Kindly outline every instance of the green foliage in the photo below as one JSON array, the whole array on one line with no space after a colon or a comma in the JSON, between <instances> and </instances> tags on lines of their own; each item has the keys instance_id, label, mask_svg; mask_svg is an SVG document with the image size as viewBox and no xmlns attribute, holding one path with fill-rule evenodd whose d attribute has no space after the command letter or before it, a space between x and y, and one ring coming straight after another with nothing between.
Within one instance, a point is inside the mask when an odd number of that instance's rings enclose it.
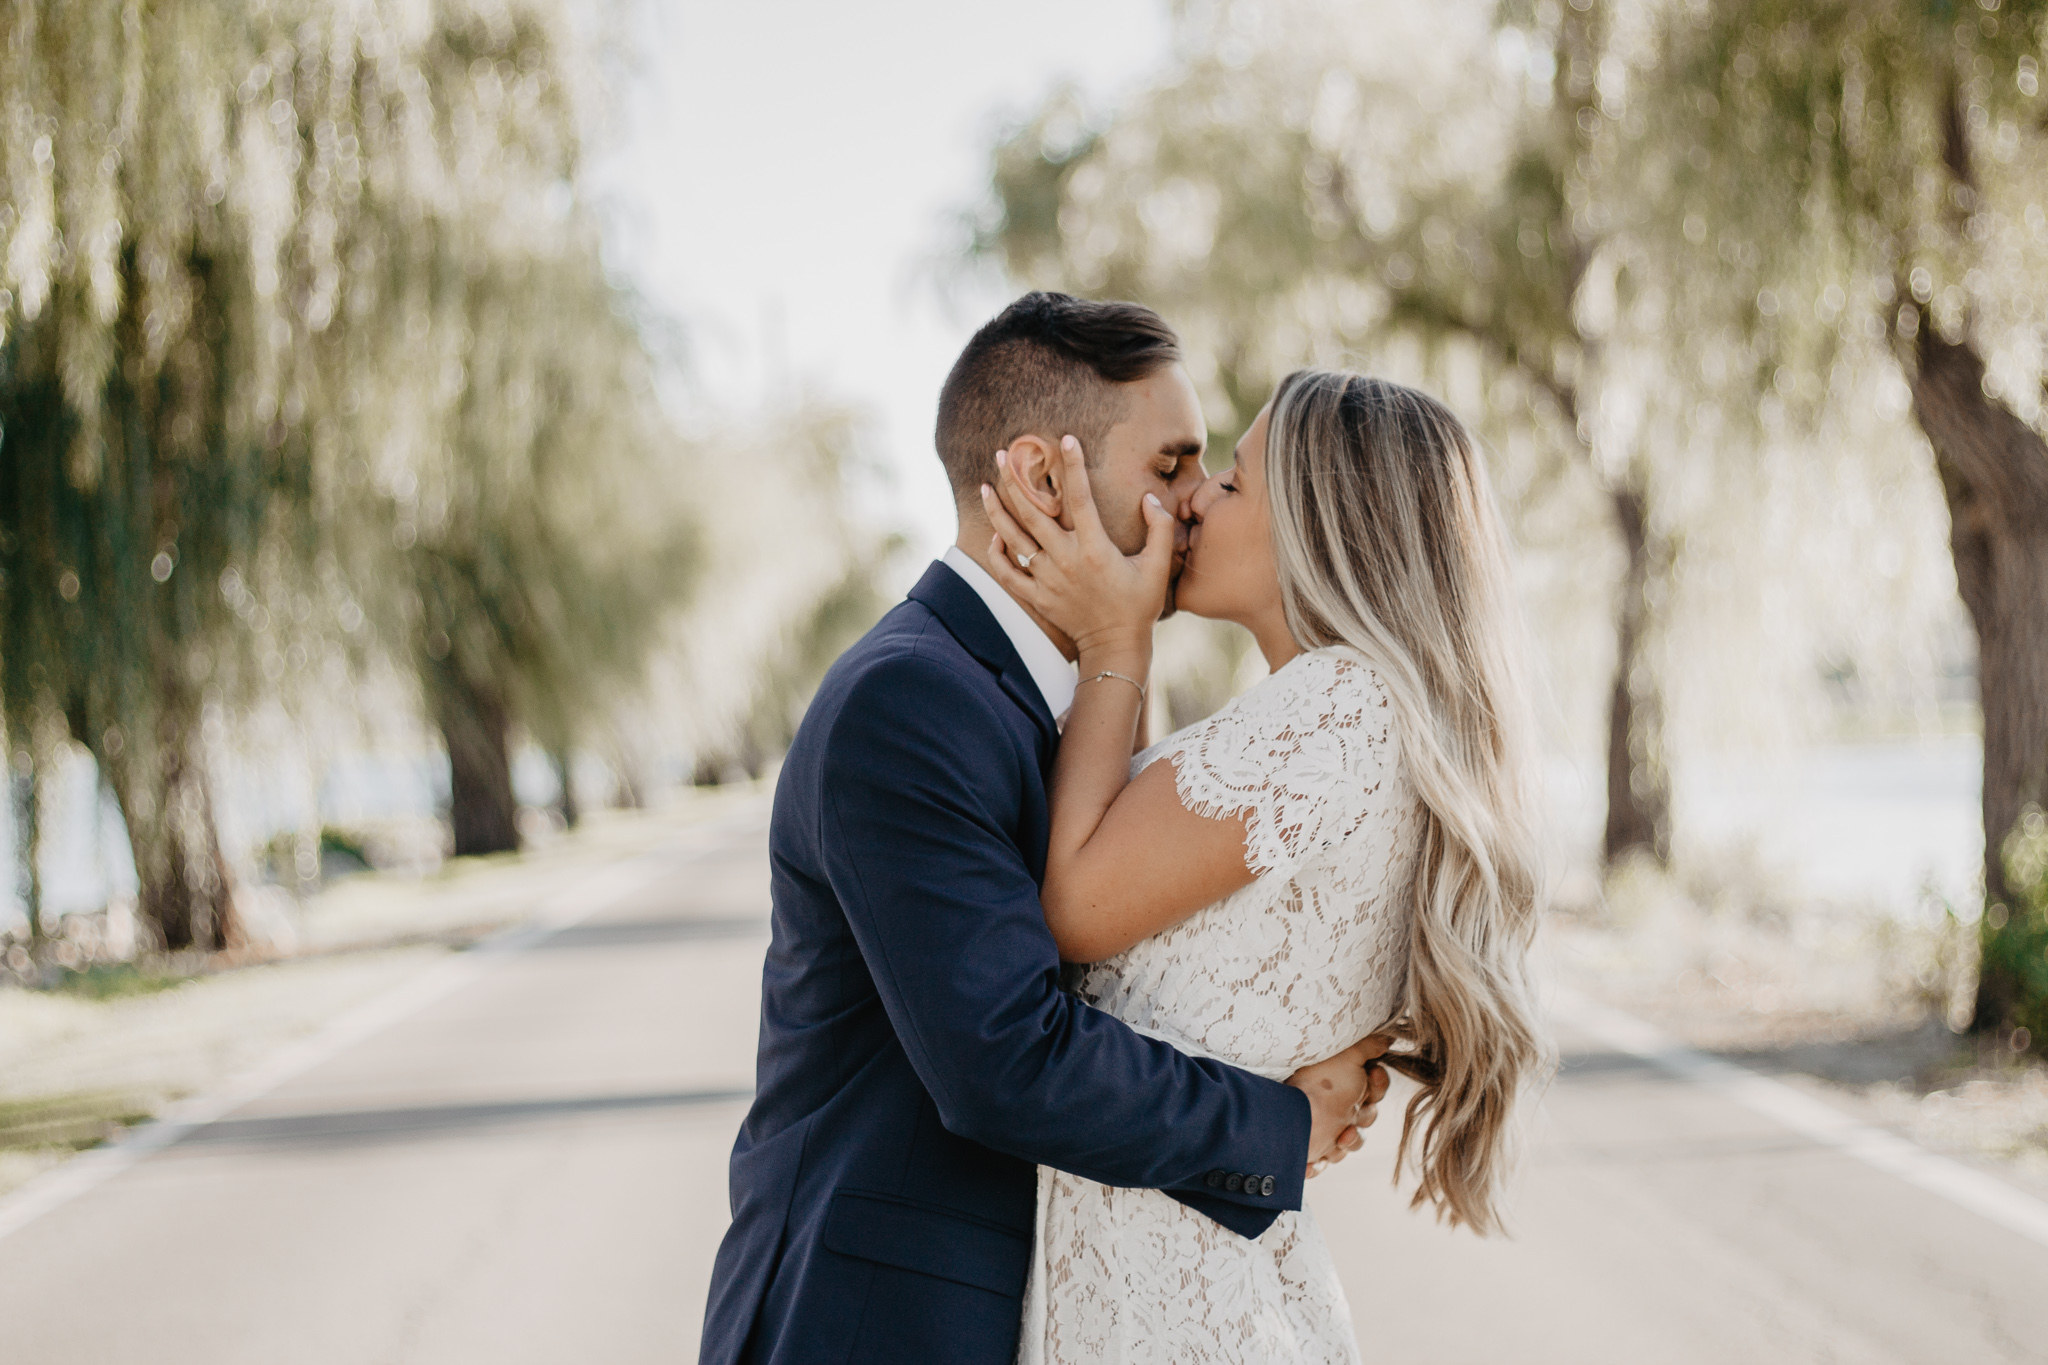
<instances>
[{"instance_id":1,"label":"green foliage","mask_svg":"<svg viewBox=\"0 0 2048 1365\"><path fill-rule=\"evenodd\" d=\"M279 361L293 334L292 290L334 268L317 224L337 203L331 175L295 185L298 133L289 101L259 105L245 78L282 39L281 17L190 3L148 7L91 5L56 18L37 5L9 5L1 74L5 193L0 215L0 443L0 625L0 704L17 747L45 747L65 731L94 751L127 817L147 916L170 946L223 941L235 932L199 742L204 689L219 691L254 652L213 585L259 544L277 494L298 481L284 458L276 418L288 398ZM338 77L332 58L354 59L348 33L337 50L317 45L289 72L317 90Z\"/></svg>"},{"instance_id":2,"label":"green foliage","mask_svg":"<svg viewBox=\"0 0 2048 1365\"><path fill-rule=\"evenodd\" d=\"M0 1101L0 1148L28 1149L66 1147L82 1150L98 1145L128 1126L148 1120L159 1097L122 1092L90 1092Z\"/></svg>"},{"instance_id":3,"label":"green foliage","mask_svg":"<svg viewBox=\"0 0 2048 1365\"><path fill-rule=\"evenodd\" d=\"M472 687L501 687L512 714L551 750L574 742L580 722L634 680L661 623L695 577L700 553L680 497L688 478L687 452L667 429L656 401L650 366L622 297L604 282L592 247L553 261L520 260L498 269L451 259L437 282L459 296L444 305L445 362L465 375L390 503L392 539L378 542L376 575L415 586L389 600L401 610L387 625L417 653L426 678L445 666ZM394 358L402 367L420 363L416 347Z\"/></svg>"},{"instance_id":4,"label":"green foliage","mask_svg":"<svg viewBox=\"0 0 2048 1365\"><path fill-rule=\"evenodd\" d=\"M2048 817L2037 807L2029 809L2007 838L2002 851L2011 904L1997 903L1988 908L1981 925L1982 972L2007 978L2017 985L2017 1003L2006 1026L2026 1030L2033 1048L2048 1053Z\"/></svg>"},{"instance_id":5,"label":"green foliage","mask_svg":"<svg viewBox=\"0 0 2048 1365\"><path fill-rule=\"evenodd\" d=\"M51 988L55 992L98 1001L156 994L185 984L192 977L181 973L157 971L135 963L115 963L65 970Z\"/></svg>"},{"instance_id":6,"label":"green foliage","mask_svg":"<svg viewBox=\"0 0 2048 1365\"><path fill-rule=\"evenodd\" d=\"M1675 152L1651 188L1655 222L1675 244L1679 267L1692 273L1755 338L1763 384L1780 398L1820 398L1833 357L1847 342L1885 340L1899 324L1909 340L1922 312L1945 336L1960 336L1966 314L1992 351L2012 353L1992 377L2024 409L2038 408L2038 387L2003 371L2031 352L2040 284L2048 275L2048 229L2039 195L2048 160L2040 86L2048 2L2011 0L1993 7L1933 0L1876 6L1853 0L1718 0L1671 7L1658 38L1656 62L1642 71L1652 121L1647 137Z\"/></svg>"},{"instance_id":7,"label":"green foliage","mask_svg":"<svg viewBox=\"0 0 2048 1365\"><path fill-rule=\"evenodd\" d=\"M661 413L632 302L606 279L576 181L592 86L560 5L544 0L356 6L316 0L253 6L91 4L55 15L28 0L0 4L0 518L0 705L12 747L32 754L68 735L90 747L117 794L136 850L144 913L171 947L232 937L232 907L207 784L206 708L296 696L379 654L418 668L443 720L490 697L501 767L505 726L514 719L555 748L630 681L695 569L694 543L673 496L678 448Z\"/></svg>"},{"instance_id":8,"label":"green foliage","mask_svg":"<svg viewBox=\"0 0 2048 1365\"><path fill-rule=\"evenodd\" d=\"M544 6L449 27L423 48L421 62L442 102L465 117L418 122L406 153L431 169L423 184L454 190L424 195L397 184L366 191L349 255L377 265L359 275L344 313L323 343L346 387L337 395L336 458L322 469L333 515L329 541L348 581L385 589L360 597L373 640L414 667L452 759L457 846L470 852L515 844L507 754L512 725L562 754L634 684L669 615L692 586L701 558L682 500L689 456L663 415L635 301L604 276L594 219L576 195L580 117L573 52Z\"/></svg>"},{"instance_id":9,"label":"green foliage","mask_svg":"<svg viewBox=\"0 0 2048 1365\"><path fill-rule=\"evenodd\" d=\"M2023 0L1873 6L1855 1L1724 0L1673 6L1659 30L1654 138L1684 151L1651 201L1674 263L1749 334L1761 407L1837 403L1856 347L1890 349L1948 503L1955 581L1975 627L1985 759L1986 942L1977 996L1978 1025L1994 1031L2037 1016L2048 993L2027 895L2008 883L2000 854L2025 805L2039 801L2048 730L2040 721L2039 680L2048 666L2048 600L2037 565L2048 546L2048 481L2044 481L2042 317L2048 268L2048 120L2044 120L2039 67L2048 33L2048 2Z\"/></svg>"},{"instance_id":10,"label":"green foliage","mask_svg":"<svg viewBox=\"0 0 2048 1365\"><path fill-rule=\"evenodd\" d=\"M320 829L317 844L318 853L324 857L330 854L358 865L366 870L373 866L367 843L364 839L354 832L327 825Z\"/></svg>"}]
</instances>

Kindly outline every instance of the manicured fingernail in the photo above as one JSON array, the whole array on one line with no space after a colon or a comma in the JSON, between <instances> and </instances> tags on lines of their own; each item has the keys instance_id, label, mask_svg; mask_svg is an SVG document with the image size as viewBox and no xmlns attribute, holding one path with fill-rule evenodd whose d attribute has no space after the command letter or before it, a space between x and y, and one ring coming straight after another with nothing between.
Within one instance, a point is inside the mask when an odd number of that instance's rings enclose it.
<instances>
[{"instance_id":1,"label":"manicured fingernail","mask_svg":"<svg viewBox=\"0 0 2048 1365\"><path fill-rule=\"evenodd\" d=\"M1007 449L1001 449L996 452L995 459L999 466L1007 467Z\"/></svg>"},{"instance_id":2,"label":"manicured fingernail","mask_svg":"<svg viewBox=\"0 0 2048 1365\"><path fill-rule=\"evenodd\" d=\"M1063 450L1070 450L1076 448L1078 444L1075 437L1071 435L1067 435L1062 438L1061 446Z\"/></svg>"},{"instance_id":3,"label":"manicured fingernail","mask_svg":"<svg viewBox=\"0 0 2048 1365\"><path fill-rule=\"evenodd\" d=\"M980 488L980 494L985 501L992 496L992 490L990 485L984 483Z\"/></svg>"},{"instance_id":4,"label":"manicured fingernail","mask_svg":"<svg viewBox=\"0 0 2048 1365\"><path fill-rule=\"evenodd\" d=\"M1163 505L1157 495L1149 493L1145 496L1145 502L1154 507L1163 508Z\"/></svg>"}]
</instances>

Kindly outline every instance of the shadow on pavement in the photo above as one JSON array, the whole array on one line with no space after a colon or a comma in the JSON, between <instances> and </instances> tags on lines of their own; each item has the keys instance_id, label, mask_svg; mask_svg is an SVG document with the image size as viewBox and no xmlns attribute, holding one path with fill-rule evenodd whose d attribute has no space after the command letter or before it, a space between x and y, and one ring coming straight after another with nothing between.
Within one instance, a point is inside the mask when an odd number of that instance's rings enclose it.
<instances>
[{"instance_id":1,"label":"shadow on pavement","mask_svg":"<svg viewBox=\"0 0 2048 1365\"><path fill-rule=\"evenodd\" d=\"M346 1111L217 1121L184 1139L181 1147L278 1146L334 1147L399 1142L445 1135L460 1135L490 1128L521 1128L597 1115L684 1109L752 1099L750 1089L727 1089Z\"/></svg>"},{"instance_id":2,"label":"shadow on pavement","mask_svg":"<svg viewBox=\"0 0 2048 1365\"><path fill-rule=\"evenodd\" d=\"M541 953L571 949L620 947L764 937L769 933L770 921L764 916L624 920L574 925L556 932L532 945L527 951Z\"/></svg>"}]
</instances>

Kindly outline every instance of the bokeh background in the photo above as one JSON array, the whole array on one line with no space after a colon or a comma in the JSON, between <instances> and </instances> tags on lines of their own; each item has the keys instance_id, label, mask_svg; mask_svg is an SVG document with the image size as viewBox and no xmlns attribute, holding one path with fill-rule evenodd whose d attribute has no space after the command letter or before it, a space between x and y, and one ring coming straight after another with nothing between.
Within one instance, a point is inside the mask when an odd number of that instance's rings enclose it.
<instances>
[{"instance_id":1,"label":"bokeh background","mask_svg":"<svg viewBox=\"0 0 2048 1365\"><path fill-rule=\"evenodd\" d=\"M1146 301L1181 329L1216 453L1227 452L1282 374L1307 363L1360 367L1441 393L1480 436L1513 529L1541 691L1554 909L1545 951L1559 978L1718 1050L1797 1066L1906 1135L2036 1181L2048 1165L2048 541L2048 106L2040 91L2048 6L2028 0L1051 0L1038 6L568 3L564 0L5 0L0 5L0 698L10 803L0 839L0 1186L14 1186L225 1073L164 1049L109 1073L37 1053L145 1002L319 957L460 936L495 919L437 891L628 837L619 831L761 799L818 677L952 539L952 509L928 435L939 382L970 331L1025 287ZM1177 617L1162 631L1154 730L1199 720L1263 671L1241 630Z\"/></svg>"}]
</instances>

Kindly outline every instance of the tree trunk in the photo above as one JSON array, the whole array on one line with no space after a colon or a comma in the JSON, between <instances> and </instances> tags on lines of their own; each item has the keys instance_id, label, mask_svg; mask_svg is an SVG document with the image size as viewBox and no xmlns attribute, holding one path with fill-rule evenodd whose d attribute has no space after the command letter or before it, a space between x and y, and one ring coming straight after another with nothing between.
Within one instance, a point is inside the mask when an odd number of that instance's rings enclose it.
<instances>
[{"instance_id":1,"label":"tree trunk","mask_svg":"<svg viewBox=\"0 0 2048 1365\"><path fill-rule=\"evenodd\" d=\"M10 772L10 794L15 836L18 881L17 888L32 941L41 939L45 933L41 913L39 859L39 798L36 761L26 749L16 753Z\"/></svg>"},{"instance_id":2,"label":"tree trunk","mask_svg":"<svg viewBox=\"0 0 2048 1365\"><path fill-rule=\"evenodd\" d=\"M559 791L557 808L566 829L576 829L580 819L580 807L576 796L573 777L573 754L565 747L551 752L550 759L557 775Z\"/></svg>"},{"instance_id":3,"label":"tree trunk","mask_svg":"<svg viewBox=\"0 0 2048 1365\"><path fill-rule=\"evenodd\" d=\"M1624 487L1612 491L1614 515L1626 554L1626 569L1617 604L1617 654L1610 700L1603 859L1610 869L1631 854L1646 854L1662 866L1670 857L1670 782L1664 742L1664 714L1661 684L1649 652L1655 625L1653 589L1667 567L1650 528L1645 496L1638 488Z\"/></svg>"},{"instance_id":4,"label":"tree trunk","mask_svg":"<svg viewBox=\"0 0 2048 1365\"><path fill-rule=\"evenodd\" d=\"M455 857L517 850L521 844L516 821L517 807L511 784L509 749L510 718L506 702L493 686L472 682L452 660L430 664L427 673L433 690L436 715L449 756L451 780L451 820Z\"/></svg>"},{"instance_id":5,"label":"tree trunk","mask_svg":"<svg viewBox=\"0 0 2048 1365\"><path fill-rule=\"evenodd\" d=\"M1986 907L2009 906L2012 899L2001 857L2004 841L2027 807L2048 797L2048 445L2029 425L1983 390L1985 365L1970 343L1943 340L1929 321L1921 324L1915 344L1916 372L1910 376L1915 416L1931 444L1951 515L1951 545L1959 591L1978 634L1980 699L1983 721L1983 813ZM1986 946L1973 1026L1983 1031L2009 1028L2023 1003L2021 978L1997 949L2001 917L1987 914L1984 924Z\"/></svg>"},{"instance_id":6,"label":"tree trunk","mask_svg":"<svg viewBox=\"0 0 2048 1365\"><path fill-rule=\"evenodd\" d=\"M235 906L232 873L222 851L202 754L197 699L175 682L161 692L154 735L101 734L94 748L123 815L138 879L138 916L167 951L229 949L244 941Z\"/></svg>"}]
</instances>

